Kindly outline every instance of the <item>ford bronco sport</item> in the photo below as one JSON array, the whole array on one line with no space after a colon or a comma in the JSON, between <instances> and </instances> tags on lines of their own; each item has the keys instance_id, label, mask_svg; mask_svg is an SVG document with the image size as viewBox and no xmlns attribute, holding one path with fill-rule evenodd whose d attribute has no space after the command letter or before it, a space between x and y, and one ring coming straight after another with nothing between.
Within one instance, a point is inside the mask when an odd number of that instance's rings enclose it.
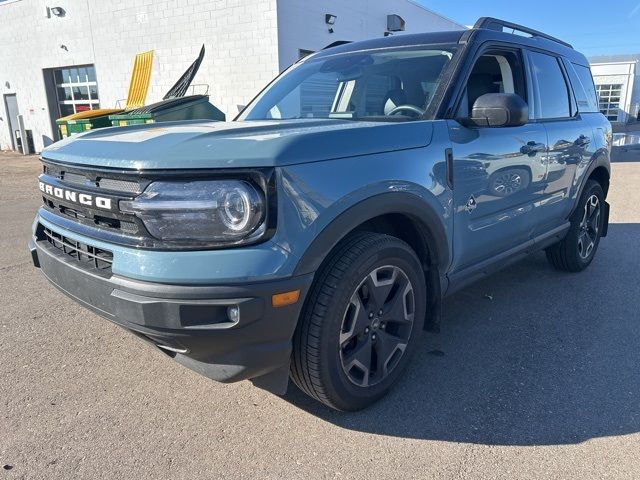
<instances>
[{"instance_id":1,"label":"ford bronco sport","mask_svg":"<svg viewBox=\"0 0 640 480\"><path fill-rule=\"evenodd\" d=\"M294 64L259 94L233 122L190 121L94 130L54 144L42 152L44 170L38 181L44 203L36 215L30 247L34 262L54 285L81 304L126 329L189 368L224 383L248 379L272 392L283 393L290 378L306 393L336 410L359 410L380 398L395 384L416 348L421 329L438 329L442 297L532 252L544 249L551 264L560 271L579 272L591 264L601 238L607 234L611 127L599 110L588 60L568 44L533 29L486 17L469 30L406 35L333 45Z\"/></svg>"}]
</instances>

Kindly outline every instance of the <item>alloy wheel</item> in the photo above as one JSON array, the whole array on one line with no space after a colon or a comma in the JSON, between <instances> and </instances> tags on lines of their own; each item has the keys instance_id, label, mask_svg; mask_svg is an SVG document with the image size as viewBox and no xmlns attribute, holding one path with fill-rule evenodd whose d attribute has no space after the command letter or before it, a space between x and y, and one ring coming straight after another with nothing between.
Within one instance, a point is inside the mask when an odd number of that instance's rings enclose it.
<instances>
[{"instance_id":1,"label":"alloy wheel","mask_svg":"<svg viewBox=\"0 0 640 480\"><path fill-rule=\"evenodd\" d=\"M578 244L578 253L583 260L587 260L593 251L597 241L599 233L601 206L597 195L593 194L587 200L585 204L583 216L579 227Z\"/></svg>"},{"instance_id":2,"label":"alloy wheel","mask_svg":"<svg viewBox=\"0 0 640 480\"><path fill-rule=\"evenodd\" d=\"M404 353L410 338L414 322L415 306L414 288L405 272L397 266L381 266L369 273L360 283L353 293L344 315L339 338L339 347L341 364L344 372L351 382L362 387L372 386L384 380L398 364Z\"/></svg>"}]
</instances>

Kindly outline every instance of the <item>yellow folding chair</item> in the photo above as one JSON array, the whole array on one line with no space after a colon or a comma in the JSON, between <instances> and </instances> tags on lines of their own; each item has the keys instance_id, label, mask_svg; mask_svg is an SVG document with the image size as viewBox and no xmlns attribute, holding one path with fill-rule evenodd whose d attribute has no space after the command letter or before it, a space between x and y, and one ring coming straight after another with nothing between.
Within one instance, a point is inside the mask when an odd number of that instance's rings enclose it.
<instances>
[{"instance_id":1,"label":"yellow folding chair","mask_svg":"<svg viewBox=\"0 0 640 480\"><path fill-rule=\"evenodd\" d=\"M153 63L153 51L148 51L136 55L134 62L130 83L128 95L124 111L130 110L144 106L145 104L150 82ZM115 114L123 112L123 109L108 109L104 108L75 113L61 118L57 120L58 123L79 120L86 120L107 115Z\"/></svg>"}]
</instances>

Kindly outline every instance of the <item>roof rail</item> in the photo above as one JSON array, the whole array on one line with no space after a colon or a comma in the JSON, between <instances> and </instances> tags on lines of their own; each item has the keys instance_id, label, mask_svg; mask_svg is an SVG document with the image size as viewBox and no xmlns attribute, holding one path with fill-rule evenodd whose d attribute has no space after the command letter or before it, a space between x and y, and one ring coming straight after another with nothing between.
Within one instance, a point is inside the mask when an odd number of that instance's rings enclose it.
<instances>
[{"instance_id":1,"label":"roof rail","mask_svg":"<svg viewBox=\"0 0 640 480\"><path fill-rule=\"evenodd\" d=\"M327 49L343 45L353 43L350 41L345 41L339 40L341 41L336 41L322 48L322 50L327 50Z\"/></svg>"},{"instance_id":2,"label":"roof rail","mask_svg":"<svg viewBox=\"0 0 640 480\"><path fill-rule=\"evenodd\" d=\"M476 29L487 29L501 31L505 28L517 31L531 35L533 37L538 37L547 39L573 49L572 45L557 38L536 30L517 24L491 17L481 17L475 24L473 28Z\"/></svg>"}]
</instances>

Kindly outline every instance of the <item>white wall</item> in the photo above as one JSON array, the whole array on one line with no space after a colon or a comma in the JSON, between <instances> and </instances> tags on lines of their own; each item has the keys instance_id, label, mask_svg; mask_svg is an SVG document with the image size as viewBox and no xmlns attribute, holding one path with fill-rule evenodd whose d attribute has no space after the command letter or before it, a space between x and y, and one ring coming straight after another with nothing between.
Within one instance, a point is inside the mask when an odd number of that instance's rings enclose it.
<instances>
[{"instance_id":1,"label":"white wall","mask_svg":"<svg viewBox=\"0 0 640 480\"><path fill-rule=\"evenodd\" d=\"M280 68L284 69L299 59L299 49L316 51L338 40L356 41L384 36L387 26L387 14L399 14L406 22L406 31L395 33L417 33L435 31L458 30L467 29L464 26L424 8L409 0L306 0L278 0L278 27ZM333 34L329 33L329 27L325 23L326 13L337 15Z\"/></svg>"},{"instance_id":2,"label":"white wall","mask_svg":"<svg viewBox=\"0 0 640 480\"><path fill-rule=\"evenodd\" d=\"M22 0L0 5L0 94L16 93L20 113L24 115L25 127L33 130L37 150L42 144L42 135L52 136L44 86L42 69L58 65L92 63L92 54L89 30L85 26L88 19L85 2L75 2L79 5L71 10L65 19L46 19L44 2L36 1ZM4 101L0 101L0 148L5 149L11 145ZM73 39L59 35L57 30L63 22L67 30L77 32ZM68 53L59 48L59 44L66 44L69 49ZM59 2L62 7L71 2Z\"/></svg>"},{"instance_id":3,"label":"white wall","mask_svg":"<svg viewBox=\"0 0 640 480\"><path fill-rule=\"evenodd\" d=\"M0 94L16 93L20 111L24 115L26 129L33 129L36 151L43 147L43 136L52 137L42 69L90 63L95 64L101 107L114 107L117 100L126 98L134 55L140 51L155 50L154 66L147 103L158 101L196 57L202 44L206 46L206 54L194 83L209 83L212 102L231 117L237 115L237 105L246 103L262 87L278 73L276 0L83 0L58 0L53 3L46 0L20 0L10 3L0 3ZM11 145L4 102L0 102L0 148L6 149ZM67 11L65 18L46 18L46 5L61 6ZM67 45L68 52L58 47L62 44Z\"/></svg>"},{"instance_id":4,"label":"white wall","mask_svg":"<svg viewBox=\"0 0 640 480\"><path fill-rule=\"evenodd\" d=\"M640 74L637 70L637 62L597 63L590 64L596 85L615 84L619 84L623 85L621 94L620 105L621 110L618 116L618 121L623 122L630 120L637 115L640 102L640 81L636 81L636 75Z\"/></svg>"},{"instance_id":5,"label":"white wall","mask_svg":"<svg viewBox=\"0 0 640 480\"><path fill-rule=\"evenodd\" d=\"M2 94L16 93L20 111L24 116L26 129L33 130L36 151L40 151L53 136L44 83L43 69L85 64L95 64L101 107L115 107L116 101L127 97L133 59L137 52L155 50L154 64L147 104L158 101L196 57L202 44L206 45L206 55L193 84L206 83L210 85L211 102L223 110L231 120L237 113L237 105L244 105L282 69L298 59L298 49L317 50L336 40L356 40L384 36L387 14L400 14L407 22L407 33L465 28L406 0L57 0L14 0L0 3L0 149L11 148L10 134ZM46 18L46 5L63 7L66 11L64 18ZM333 35L329 34L324 18L324 13L332 13L338 16Z\"/></svg>"}]
</instances>

